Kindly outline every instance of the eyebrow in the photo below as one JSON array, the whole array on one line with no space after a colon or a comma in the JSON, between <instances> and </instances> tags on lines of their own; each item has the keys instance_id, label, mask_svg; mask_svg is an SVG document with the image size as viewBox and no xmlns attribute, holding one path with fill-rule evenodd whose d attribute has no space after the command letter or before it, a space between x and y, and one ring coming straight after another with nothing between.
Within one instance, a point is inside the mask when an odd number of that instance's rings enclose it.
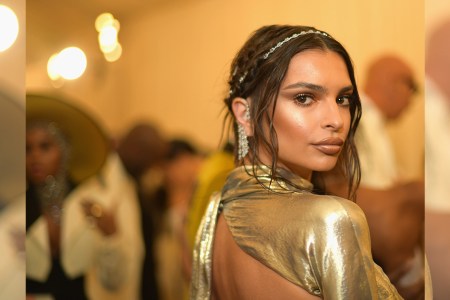
<instances>
[{"instance_id":1,"label":"eyebrow","mask_svg":"<svg viewBox=\"0 0 450 300\"><path fill-rule=\"evenodd\" d=\"M322 93L328 93L328 89L322 86L310 83L304 82L298 82L293 84L292 84L285 87L284 90L297 88L301 87L305 87L312 90L318 91ZM354 89L353 85L348 85L350 86L343 87L340 91L340 93L344 93L346 92L353 91Z\"/></svg>"}]
</instances>

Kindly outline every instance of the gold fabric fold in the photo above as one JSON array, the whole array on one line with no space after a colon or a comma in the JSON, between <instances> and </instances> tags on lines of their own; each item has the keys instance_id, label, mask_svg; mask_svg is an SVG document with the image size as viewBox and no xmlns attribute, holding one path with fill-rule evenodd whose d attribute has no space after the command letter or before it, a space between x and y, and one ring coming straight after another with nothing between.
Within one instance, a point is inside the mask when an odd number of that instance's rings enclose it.
<instances>
[{"instance_id":1,"label":"gold fabric fold","mask_svg":"<svg viewBox=\"0 0 450 300\"><path fill-rule=\"evenodd\" d=\"M194 268L191 289L191 299L211 299L211 281L212 249L217 218L222 211L234 239L241 249L291 282L301 287L313 295L326 299L402 299L379 266L374 263L372 258L369 231L366 219L360 208L353 202L337 197L312 194L312 183L285 170L277 170L277 180L270 180L270 169L264 166L256 168L256 178L251 175L252 168L243 166L234 170L230 175L220 197L216 195L211 202L198 233L194 253Z\"/></svg>"}]
</instances>

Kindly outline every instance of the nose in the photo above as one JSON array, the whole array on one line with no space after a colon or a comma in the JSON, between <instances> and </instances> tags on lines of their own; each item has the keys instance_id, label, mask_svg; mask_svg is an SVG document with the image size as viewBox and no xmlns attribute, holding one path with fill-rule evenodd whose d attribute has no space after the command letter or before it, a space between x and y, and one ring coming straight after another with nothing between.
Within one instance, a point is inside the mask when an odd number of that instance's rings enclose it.
<instances>
[{"instance_id":1,"label":"nose","mask_svg":"<svg viewBox=\"0 0 450 300\"><path fill-rule=\"evenodd\" d=\"M342 107L341 107L337 104L335 100L331 101L326 101L324 102L324 106L321 124L322 128L334 131L338 131L343 127L344 123L344 119L342 114L343 112Z\"/></svg>"}]
</instances>

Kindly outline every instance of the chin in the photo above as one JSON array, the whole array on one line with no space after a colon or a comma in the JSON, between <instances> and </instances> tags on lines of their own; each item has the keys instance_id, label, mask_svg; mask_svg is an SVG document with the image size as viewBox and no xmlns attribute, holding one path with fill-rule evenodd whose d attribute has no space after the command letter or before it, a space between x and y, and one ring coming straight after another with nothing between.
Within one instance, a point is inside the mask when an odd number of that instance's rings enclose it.
<instances>
[{"instance_id":1,"label":"chin","mask_svg":"<svg viewBox=\"0 0 450 300\"><path fill-rule=\"evenodd\" d=\"M320 172L324 172L332 170L336 165L337 161L337 159L333 159L335 160L326 163L320 164L322 165L317 166L317 168L314 168L314 171Z\"/></svg>"},{"instance_id":2,"label":"chin","mask_svg":"<svg viewBox=\"0 0 450 300\"><path fill-rule=\"evenodd\" d=\"M45 183L45 179L29 179L28 182L32 185L36 186L43 185Z\"/></svg>"}]
</instances>

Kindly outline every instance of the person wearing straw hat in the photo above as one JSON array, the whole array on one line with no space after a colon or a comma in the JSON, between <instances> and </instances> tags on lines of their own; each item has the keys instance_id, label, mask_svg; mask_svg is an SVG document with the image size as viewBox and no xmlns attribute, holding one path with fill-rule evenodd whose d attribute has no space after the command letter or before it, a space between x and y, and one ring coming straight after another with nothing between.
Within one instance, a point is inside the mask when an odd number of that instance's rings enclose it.
<instances>
[{"instance_id":1,"label":"person wearing straw hat","mask_svg":"<svg viewBox=\"0 0 450 300\"><path fill-rule=\"evenodd\" d=\"M66 207L66 200L71 191L80 183L97 173L103 165L110 150L110 143L105 133L93 119L81 110L67 102L52 97L41 95L27 95L26 160L27 197L26 214L26 231L27 295L34 295L38 300L40 295L52 299L89 299L86 294L84 286L84 274L76 274L71 271L70 257L65 256L65 249L63 245L64 229L66 222L65 216L71 213ZM79 255L81 261L86 258Z\"/></svg>"}]
</instances>

